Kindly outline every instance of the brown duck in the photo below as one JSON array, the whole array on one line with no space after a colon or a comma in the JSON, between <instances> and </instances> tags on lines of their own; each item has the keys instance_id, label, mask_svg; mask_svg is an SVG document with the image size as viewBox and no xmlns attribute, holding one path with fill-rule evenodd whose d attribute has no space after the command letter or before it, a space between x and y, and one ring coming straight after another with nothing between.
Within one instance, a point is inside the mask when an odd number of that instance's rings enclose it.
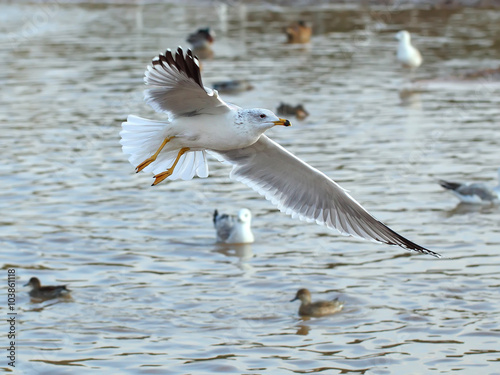
<instances>
[{"instance_id":1,"label":"brown duck","mask_svg":"<svg viewBox=\"0 0 500 375\"><path fill-rule=\"evenodd\" d=\"M308 289L303 288L298 290L295 297L291 302L298 299L302 301L299 311L299 315L304 316L319 317L327 315L334 314L342 310L344 304L337 299L330 301L322 301L311 303L311 294Z\"/></svg>"},{"instance_id":2,"label":"brown duck","mask_svg":"<svg viewBox=\"0 0 500 375\"><path fill-rule=\"evenodd\" d=\"M279 115L286 116L294 116L301 120L305 118L309 115L309 113L304 107L301 103L295 106L284 103L280 103L279 107L277 108L277 112Z\"/></svg>"},{"instance_id":3,"label":"brown duck","mask_svg":"<svg viewBox=\"0 0 500 375\"><path fill-rule=\"evenodd\" d=\"M300 21L293 23L284 29L287 36L287 43L294 44L302 44L309 43L311 38L312 32L312 27L308 25L305 21L300 20Z\"/></svg>"},{"instance_id":4,"label":"brown duck","mask_svg":"<svg viewBox=\"0 0 500 375\"><path fill-rule=\"evenodd\" d=\"M23 286L29 286L32 288L29 294L32 298L37 299L42 299L44 300L51 299L66 295L71 291L66 288L66 285L56 286L42 286L40 281L37 277L32 277L27 284Z\"/></svg>"},{"instance_id":5,"label":"brown duck","mask_svg":"<svg viewBox=\"0 0 500 375\"><path fill-rule=\"evenodd\" d=\"M215 38L215 33L208 27L206 28L200 28L195 32L189 35L187 40L192 46L193 53L199 58L203 60L208 59L212 59L214 54L211 46L214 42Z\"/></svg>"}]
</instances>

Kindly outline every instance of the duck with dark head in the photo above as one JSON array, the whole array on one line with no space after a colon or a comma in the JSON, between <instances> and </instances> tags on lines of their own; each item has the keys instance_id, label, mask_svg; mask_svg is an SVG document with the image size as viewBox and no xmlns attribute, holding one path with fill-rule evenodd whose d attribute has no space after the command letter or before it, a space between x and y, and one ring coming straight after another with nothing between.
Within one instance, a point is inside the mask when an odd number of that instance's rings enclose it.
<instances>
[{"instance_id":1,"label":"duck with dark head","mask_svg":"<svg viewBox=\"0 0 500 375\"><path fill-rule=\"evenodd\" d=\"M32 288L28 295L34 299L45 300L52 299L64 296L68 294L70 290L66 288L66 285L54 286L42 286L40 280L36 277L32 277L27 284L23 286L29 286Z\"/></svg>"}]
</instances>

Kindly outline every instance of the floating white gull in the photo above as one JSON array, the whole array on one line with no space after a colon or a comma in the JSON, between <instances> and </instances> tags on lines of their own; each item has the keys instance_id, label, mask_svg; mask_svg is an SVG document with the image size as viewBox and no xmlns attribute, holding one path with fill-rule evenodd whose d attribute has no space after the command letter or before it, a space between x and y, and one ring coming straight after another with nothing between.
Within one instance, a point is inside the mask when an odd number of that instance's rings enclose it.
<instances>
[{"instance_id":1,"label":"floating white gull","mask_svg":"<svg viewBox=\"0 0 500 375\"><path fill-rule=\"evenodd\" d=\"M232 164L231 177L245 183L276 205L281 211L300 219L334 228L344 234L393 245L435 256L438 254L412 242L395 232L372 216L341 187L323 173L302 161L262 133L276 125L290 126L290 122L265 109L243 109L224 102L218 95L217 91L203 86L197 60L188 49L186 56L180 47L175 54L169 50L155 58L145 73L145 83L153 87L145 91L145 101L157 111L168 114L169 120L153 121L130 115L122 125L121 140L123 152L130 155L129 160L138 172L142 170L156 174L153 186L166 179L190 179L195 176L208 177L207 151Z\"/></svg>"},{"instance_id":2,"label":"floating white gull","mask_svg":"<svg viewBox=\"0 0 500 375\"><path fill-rule=\"evenodd\" d=\"M397 59L406 67L412 68L416 68L421 65L423 60L421 55L419 51L411 44L411 37L409 31L402 30L397 33L396 37L399 41L397 52Z\"/></svg>"},{"instance_id":3,"label":"floating white gull","mask_svg":"<svg viewBox=\"0 0 500 375\"><path fill-rule=\"evenodd\" d=\"M239 211L237 217L232 216L225 214L219 215L217 210L214 211L213 220L214 226L216 230L217 242L231 244L235 244L254 243L254 236L251 230L251 214L250 210L244 208Z\"/></svg>"},{"instance_id":4,"label":"floating white gull","mask_svg":"<svg viewBox=\"0 0 500 375\"><path fill-rule=\"evenodd\" d=\"M494 187L490 187L482 183L474 183L470 184L462 183L450 182L443 180L438 181L441 186L449 191L457 197L462 203L477 204L488 204L498 202L500 201L500 169L498 169L498 177L499 181L498 185Z\"/></svg>"}]
</instances>

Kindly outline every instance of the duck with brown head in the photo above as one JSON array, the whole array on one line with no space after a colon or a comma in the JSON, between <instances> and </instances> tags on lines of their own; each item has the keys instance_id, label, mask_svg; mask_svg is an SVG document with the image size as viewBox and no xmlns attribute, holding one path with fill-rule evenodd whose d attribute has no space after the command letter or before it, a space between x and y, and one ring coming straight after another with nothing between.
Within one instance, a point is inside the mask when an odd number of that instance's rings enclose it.
<instances>
[{"instance_id":1,"label":"duck with brown head","mask_svg":"<svg viewBox=\"0 0 500 375\"><path fill-rule=\"evenodd\" d=\"M311 38L312 32L312 27L302 20L297 21L299 22L295 22L286 27L284 31L287 37L287 43L292 44L302 44L309 43Z\"/></svg>"},{"instance_id":2,"label":"duck with brown head","mask_svg":"<svg viewBox=\"0 0 500 375\"><path fill-rule=\"evenodd\" d=\"M294 116L299 119L301 120L306 118L309 114L310 113L306 110L302 104L295 105L295 106L288 104L284 103L280 103L280 105L277 109L277 114L281 116Z\"/></svg>"},{"instance_id":3,"label":"duck with brown head","mask_svg":"<svg viewBox=\"0 0 500 375\"><path fill-rule=\"evenodd\" d=\"M320 301L312 303L311 300L311 294L308 289L302 288L297 291L295 298L290 301L292 302L298 299L302 302L299 311L299 315L303 316L318 317L334 314L342 310L344 303L336 299L332 301Z\"/></svg>"},{"instance_id":4,"label":"duck with brown head","mask_svg":"<svg viewBox=\"0 0 500 375\"><path fill-rule=\"evenodd\" d=\"M29 292L30 297L34 299L46 300L56 298L67 295L71 291L65 287L67 285L55 286L42 286L40 280L36 277L32 277L27 284L23 286L29 286L33 289Z\"/></svg>"},{"instance_id":5,"label":"duck with brown head","mask_svg":"<svg viewBox=\"0 0 500 375\"><path fill-rule=\"evenodd\" d=\"M191 44L192 46L193 53L201 59L204 60L213 58L214 53L212 49L212 45L215 39L215 34L209 26L205 28L200 28L195 32L190 34L187 39L187 42Z\"/></svg>"}]
</instances>

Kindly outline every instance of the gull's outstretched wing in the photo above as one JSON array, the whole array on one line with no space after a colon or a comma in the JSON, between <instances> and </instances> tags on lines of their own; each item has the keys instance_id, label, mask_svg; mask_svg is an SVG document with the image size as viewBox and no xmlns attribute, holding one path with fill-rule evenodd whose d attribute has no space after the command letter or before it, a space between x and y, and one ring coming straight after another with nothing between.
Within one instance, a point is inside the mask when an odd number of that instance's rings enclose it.
<instances>
[{"instance_id":1,"label":"gull's outstretched wing","mask_svg":"<svg viewBox=\"0 0 500 375\"><path fill-rule=\"evenodd\" d=\"M414 243L403 237L373 217L341 187L323 173L300 160L281 146L263 134L256 143L246 148L227 151L214 151L221 159L230 162L233 166L231 177L246 184L275 204L283 212L300 219L325 225L330 228L335 228L343 234L398 246L411 250L439 257L440 255Z\"/></svg>"},{"instance_id":2,"label":"gull's outstretched wing","mask_svg":"<svg viewBox=\"0 0 500 375\"><path fill-rule=\"evenodd\" d=\"M198 60L189 49L185 56L182 48L179 47L174 55L170 49L156 57L148 67L145 73L145 83L153 88L145 90L145 100L155 111L167 113L171 118L187 116L195 116L201 114L219 114L224 113L230 110L229 106L219 97L217 91L204 87L202 83L199 64Z\"/></svg>"}]
</instances>

